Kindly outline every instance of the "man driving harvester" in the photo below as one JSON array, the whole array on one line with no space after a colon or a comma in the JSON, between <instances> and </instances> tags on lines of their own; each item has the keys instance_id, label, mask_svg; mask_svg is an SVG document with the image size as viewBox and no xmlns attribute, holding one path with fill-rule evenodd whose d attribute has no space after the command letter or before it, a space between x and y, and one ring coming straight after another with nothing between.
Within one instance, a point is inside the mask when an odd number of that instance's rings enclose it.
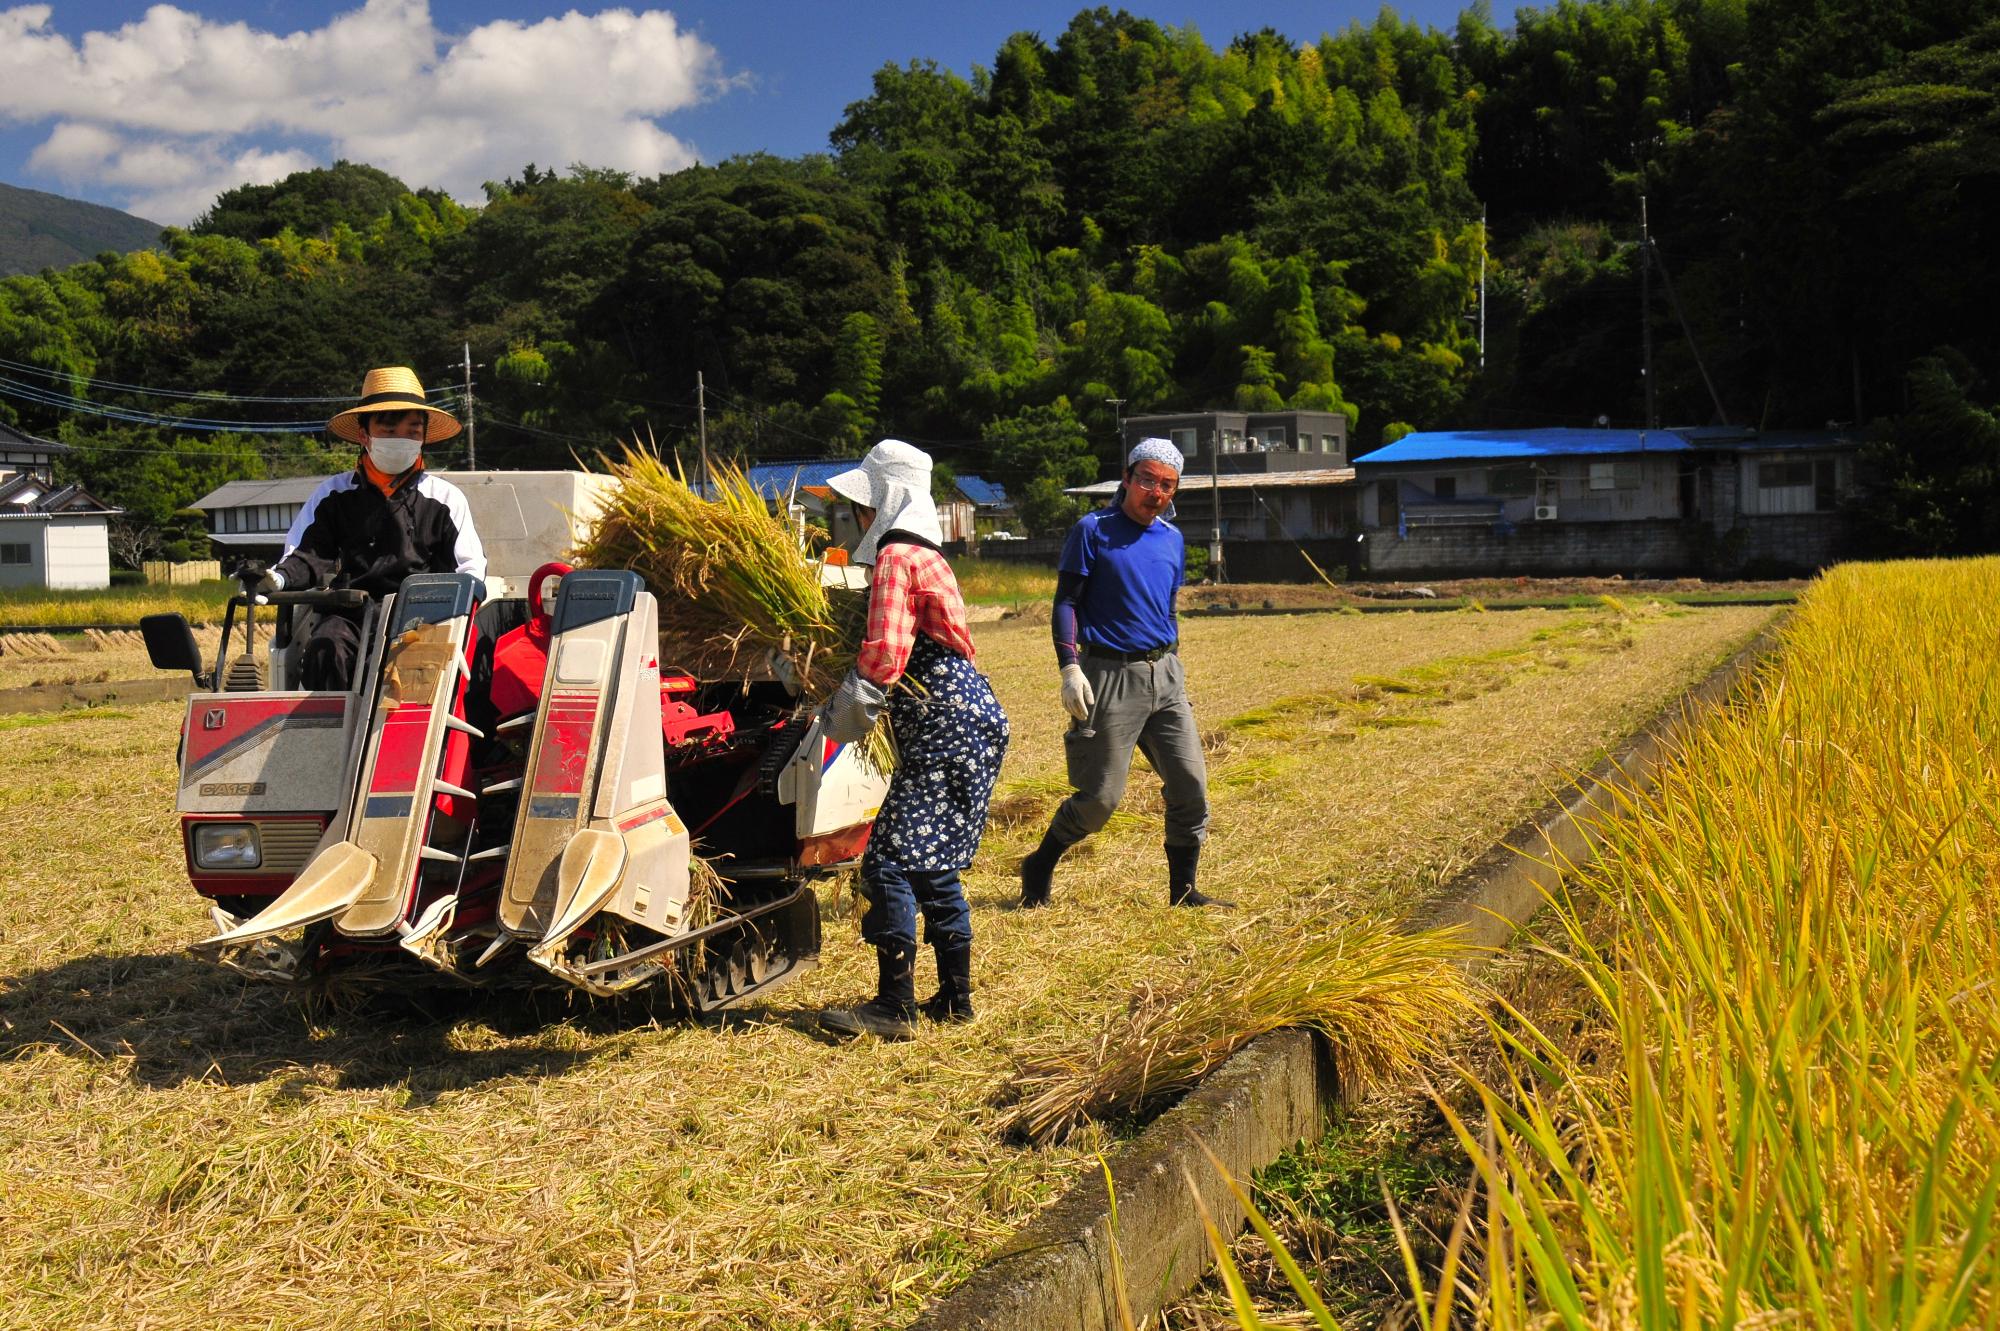
<instances>
[{"instance_id":1,"label":"man driving harvester","mask_svg":"<svg viewBox=\"0 0 2000 1331\"><path fill-rule=\"evenodd\" d=\"M1208 822L1204 758L1177 651L1176 598L1184 577L1185 541L1170 519L1184 459L1169 441L1149 437L1129 453L1123 482L1110 506L1081 518L1069 533L1061 556L1052 617L1063 705L1074 719L1063 740L1072 792L1059 807L1037 850L1021 861L1022 907L1042 906L1049 900L1056 863L1067 848L1104 826L1122 798L1135 745L1163 780L1170 905L1231 907L1196 888L1197 868Z\"/></svg>"},{"instance_id":2,"label":"man driving harvester","mask_svg":"<svg viewBox=\"0 0 2000 1331\"><path fill-rule=\"evenodd\" d=\"M395 593L408 575L426 572L460 572L484 582L487 562L463 492L424 470L423 447L457 437L462 425L450 413L429 405L415 372L405 367L382 367L367 372L358 404L335 415L327 424L330 434L365 448L354 471L328 478L311 494L287 534L283 558L267 571L250 565L238 572L252 594L265 595L285 589L357 589L376 599ZM301 683L310 690L347 690L352 686L360 635L359 611L323 610L302 652Z\"/></svg>"}]
</instances>

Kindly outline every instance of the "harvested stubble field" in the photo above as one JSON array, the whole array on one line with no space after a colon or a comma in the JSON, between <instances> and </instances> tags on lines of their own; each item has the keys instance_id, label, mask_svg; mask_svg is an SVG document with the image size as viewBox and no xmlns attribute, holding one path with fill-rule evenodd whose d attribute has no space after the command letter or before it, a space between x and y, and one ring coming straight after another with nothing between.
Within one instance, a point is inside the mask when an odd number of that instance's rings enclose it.
<instances>
[{"instance_id":1,"label":"harvested stubble field","mask_svg":"<svg viewBox=\"0 0 2000 1331\"><path fill-rule=\"evenodd\" d=\"M1597 610L1191 621L1184 648L1198 713L1209 732L1215 814L1206 881L1245 908L1225 915L1165 911L1156 781L1136 776L1124 817L1064 863L1052 910L1015 913L1012 870L1061 792L1059 723L1046 626L1012 622L979 629L982 657L1016 727L991 834L969 879L981 1021L902 1045L827 1046L810 1034L809 1014L873 981L848 904L831 900L824 967L759 1010L715 1028L651 1025L627 1012L536 1013L499 1000L437 1001L429 1014L306 1011L181 953L206 922L182 880L171 805L177 706L0 721L0 1050L0 1325L191 1327L230 1324L457 1327L602 1325L871 1326L900 1323L1094 1163L1119 1129L1091 1127L1056 1149L1002 1141L992 1100L1018 1059L1091 1031L1146 981L1183 978L1247 942L1330 915L1407 909L1769 619L1767 609L1663 610L1608 604Z\"/></svg>"}]
</instances>

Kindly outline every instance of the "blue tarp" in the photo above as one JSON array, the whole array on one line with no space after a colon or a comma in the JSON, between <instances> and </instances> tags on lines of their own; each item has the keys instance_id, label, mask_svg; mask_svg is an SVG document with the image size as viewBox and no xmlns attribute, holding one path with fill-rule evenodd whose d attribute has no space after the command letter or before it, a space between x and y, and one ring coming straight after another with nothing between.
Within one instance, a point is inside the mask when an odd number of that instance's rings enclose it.
<instances>
[{"instance_id":1,"label":"blue tarp","mask_svg":"<svg viewBox=\"0 0 2000 1331\"><path fill-rule=\"evenodd\" d=\"M813 459L778 463L757 464L748 470L748 479L759 492L773 499L779 498L796 489L814 485L824 485L831 476L860 466L860 459L844 460Z\"/></svg>"},{"instance_id":2,"label":"blue tarp","mask_svg":"<svg viewBox=\"0 0 2000 1331\"><path fill-rule=\"evenodd\" d=\"M987 481L976 475L961 475L956 479L957 488L973 505L981 507L1005 507L1009 502L1003 487L999 484Z\"/></svg>"},{"instance_id":3,"label":"blue tarp","mask_svg":"<svg viewBox=\"0 0 2000 1331\"><path fill-rule=\"evenodd\" d=\"M1691 446L1679 432L1668 430L1546 428L1521 430L1443 431L1414 433L1354 460L1357 468L1377 464L1415 464L1454 461L1502 461L1565 456L1684 452Z\"/></svg>"}]
</instances>

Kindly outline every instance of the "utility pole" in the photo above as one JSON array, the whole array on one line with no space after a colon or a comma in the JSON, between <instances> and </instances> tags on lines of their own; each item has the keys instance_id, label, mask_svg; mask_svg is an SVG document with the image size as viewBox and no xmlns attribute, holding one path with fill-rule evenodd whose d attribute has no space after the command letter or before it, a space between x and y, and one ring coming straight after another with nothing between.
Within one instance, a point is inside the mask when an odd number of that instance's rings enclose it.
<instances>
[{"instance_id":1,"label":"utility pole","mask_svg":"<svg viewBox=\"0 0 2000 1331\"><path fill-rule=\"evenodd\" d=\"M1486 326L1487 304L1486 271L1487 231L1487 208L1483 204L1480 234L1480 257L1478 306L1479 368L1483 373L1486 363Z\"/></svg>"},{"instance_id":2,"label":"utility pole","mask_svg":"<svg viewBox=\"0 0 2000 1331\"><path fill-rule=\"evenodd\" d=\"M1211 465L1211 508L1212 528L1211 535L1209 577L1217 583L1227 582L1220 523L1219 457L1221 445L1221 430L1218 424L1210 449Z\"/></svg>"},{"instance_id":3,"label":"utility pole","mask_svg":"<svg viewBox=\"0 0 2000 1331\"><path fill-rule=\"evenodd\" d=\"M476 425L472 379L472 363L470 359L469 340L463 344L464 402L466 439L467 443L467 471L476 471Z\"/></svg>"},{"instance_id":4,"label":"utility pole","mask_svg":"<svg viewBox=\"0 0 2000 1331\"><path fill-rule=\"evenodd\" d=\"M1650 317L1651 287L1651 248L1646 197L1643 193L1640 197L1641 211L1642 317L1643 368L1645 407L1645 425L1647 429L1658 428L1654 376Z\"/></svg>"},{"instance_id":5,"label":"utility pole","mask_svg":"<svg viewBox=\"0 0 2000 1331\"><path fill-rule=\"evenodd\" d=\"M700 456L700 480L701 492L704 498L708 498L709 472L709 462L706 438L705 411L705 381L703 371L697 370L698 405L698 425Z\"/></svg>"},{"instance_id":6,"label":"utility pole","mask_svg":"<svg viewBox=\"0 0 2000 1331\"><path fill-rule=\"evenodd\" d=\"M1114 397L1106 397L1105 401L1114 407L1115 426L1117 437L1117 449L1120 467L1123 465L1123 458L1126 452L1122 428L1122 406L1126 399Z\"/></svg>"}]
</instances>

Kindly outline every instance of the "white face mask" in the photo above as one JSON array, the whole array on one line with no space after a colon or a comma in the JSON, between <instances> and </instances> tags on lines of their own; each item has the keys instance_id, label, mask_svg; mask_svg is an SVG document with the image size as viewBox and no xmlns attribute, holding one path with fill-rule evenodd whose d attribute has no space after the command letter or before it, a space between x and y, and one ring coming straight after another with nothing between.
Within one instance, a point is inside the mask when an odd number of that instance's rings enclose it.
<instances>
[{"instance_id":1,"label":"white face mask","mask_svg":"<svg viewBox=\"0 0 2000 1331\"><path fill-rule=\"evenodd\" d=\"M414 465L421 453L421 441L396 437L383 437L371 436L368 445L369 456L375 467L388 475L399 475Z\"/></svg>"}]
</instances>

